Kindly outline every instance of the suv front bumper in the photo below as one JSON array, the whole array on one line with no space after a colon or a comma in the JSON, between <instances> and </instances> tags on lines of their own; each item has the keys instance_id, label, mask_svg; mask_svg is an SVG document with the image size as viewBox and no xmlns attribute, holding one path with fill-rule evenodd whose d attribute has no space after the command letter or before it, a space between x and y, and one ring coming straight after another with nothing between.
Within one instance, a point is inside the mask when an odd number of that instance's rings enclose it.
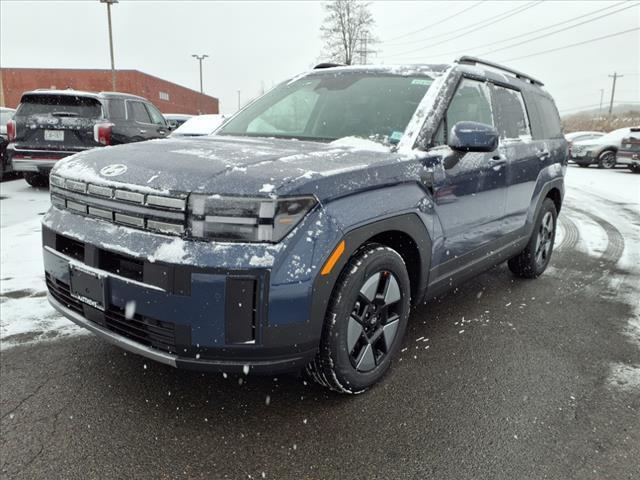
<instances>
[{"instance_id":1,"label":"suv front bumper","mask_svg":"<svg viewBox=\"0 0 640 480\"><path fill-rule=\"evenodd\" d=\"M43 255L50 302L60 312L72 321L90 330L108 341L128 350L175 367L240 373L248 366L253 373L273 373L299 370L312 360L318 348L324 315L311 304L320 297L314 290L314 281L322 262L313 258L313 254L326 255L316 242L308 243L306 230L301 230L299 241L281 245L215 244L182 240L133 229L51 208L43 220ZM86 271L100 278L102 294L96 298L91 278L87 282L89 302L79 294L85 287L78 279L77 270ZM273 265L265 266L261 260L272 255ZM169 252L169 258L157 254L162 251ZM340 235L334 228L325 231ZM314 268L301 269L303 264ZM309 222L319 222L315 216Z\"/></svg>"}]
</instances>

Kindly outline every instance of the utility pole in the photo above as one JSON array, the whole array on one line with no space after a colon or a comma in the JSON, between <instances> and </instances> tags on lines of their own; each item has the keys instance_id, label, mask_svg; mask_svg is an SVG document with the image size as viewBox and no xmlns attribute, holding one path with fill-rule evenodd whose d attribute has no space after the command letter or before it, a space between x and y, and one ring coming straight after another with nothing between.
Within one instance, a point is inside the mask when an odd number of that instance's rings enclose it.
<instances>
[{"instance_id":1,"label":"utility pole","mask_svg":"<svg viewBox=\"0 0 640 480\"><path fill-rule=\"evenodd\" d=\"M113 42L112 31L111 8L112 4L118 3L119 0L100 0L100 3L105 3L107 6L108 26L109 36L110 56L111 64L112 87L112 91L116 91L116 75L114 61L114 55Z\"/></svg>"},{"instance_id":2,"label":"utility pole","mask_svg":"<svg viewBox=\"0 0 640 480\"><path fill-rule=\"evenodd\" d=\"M192 54L192 57L196 58L199 62L199 69L200 89L200 93L203 94L203 82L202 65L202 61L206 58L208 58L208 55L204 54L202 55Z\"/></svg>"},{"instance_id":3,"label":"utility pole","mask_svg":"<svg viewBox=\"0 0 640 480\"><path fill-rule=\"evenodd\" d=\"M617 79L623 77L623 75L618 75L615 71L613 75L609 75L610 78L613 78L613 82L612 89L610 104L608 114L610 118L612 115L612 111L614 99L616 84Z\"/></svg>"}]
</instances>

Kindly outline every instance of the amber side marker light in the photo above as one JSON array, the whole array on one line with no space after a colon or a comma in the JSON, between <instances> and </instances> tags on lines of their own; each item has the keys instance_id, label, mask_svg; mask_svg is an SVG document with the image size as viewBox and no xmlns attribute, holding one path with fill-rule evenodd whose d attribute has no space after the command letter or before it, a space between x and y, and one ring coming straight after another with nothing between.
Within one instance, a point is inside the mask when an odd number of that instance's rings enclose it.
<instances>
[{"instance_id":1,"label":"amber side marker light","mask_svg":"<svg viewBox=\"0 0 640 480\"><path fill-rule=\"evenodd\" d=\"M345 250L346 243L343 239L337 246L332 253L326 262L321 272L321 275L325 276L331 273L333 268Z\"/></svg>"}]
</instances>

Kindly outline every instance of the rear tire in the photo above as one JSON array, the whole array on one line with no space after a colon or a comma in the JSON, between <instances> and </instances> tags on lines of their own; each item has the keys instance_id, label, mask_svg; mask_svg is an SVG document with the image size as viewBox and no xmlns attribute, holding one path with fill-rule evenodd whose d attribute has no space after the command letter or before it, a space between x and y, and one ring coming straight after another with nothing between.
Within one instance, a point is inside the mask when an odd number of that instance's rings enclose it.
<instances>
[{"instance_id":1,"label":"rear tire","mask_svg":"<svg viewBox=\"0 0 640 480\"><path fill-rule=\"evenodd\" d=\"M27 172L24 174L24 178L28 184L32 187L37 188L43 188L49 186L49 179L48 175L41 174L37 173Z\"/></svg>"},{"instance_id":2,"label":"rear tire","mask_svg":"<svg viewBox=\"0 0 640 480\"><path fill-rule=\"evenodd\" d=\"M509 269L517 276L524 278L536 278L544 272L548 265L552 254L555 237L557 217L557 211L554 202L549 198L545 198L536 220L535 226L528 244L522 252L508 261Z\"/></svg>"},{"instance_id":3,"label":"rear tire","mask_svg":"<svg viewBox=\"0 0 640 480\"><path fill-rule=\"evenodd\" d=\"M306 374L318 383L332 390L342 393L361 393L380 380L390 367L391 361L401 346L407 324L410 308L410 281L404 261L396 251L378 244L368 244L359 250L346 265L336 283L328 306L319 349L315 359L307 367Z\"/></svg>"},{"instance_id":4,"label":"rear tire","mask_svg":"<svg viewBox=\"0 0 640 480\"><path fill-rule=\"evenodd\" d=\"M606 169L610 169L615 168L616 164L616 155L614 151L610 150L606 150L599 155L598 160L598 168Z\"/></svg>"}]
</instances>

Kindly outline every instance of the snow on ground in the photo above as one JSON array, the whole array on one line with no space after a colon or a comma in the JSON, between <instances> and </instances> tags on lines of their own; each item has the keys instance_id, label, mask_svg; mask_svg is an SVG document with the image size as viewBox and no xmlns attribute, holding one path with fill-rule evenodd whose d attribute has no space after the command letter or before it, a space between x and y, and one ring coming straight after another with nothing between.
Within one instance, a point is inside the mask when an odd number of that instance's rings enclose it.
<instances>
[{"instance_id":1,"label":"snow on ground","mask_svg":"<svg viewBox=\"0 0 640 480\"><path fill-rule=\"evenodd\" d=\"M569 215L578 228L580 240L577 247L596 257L604 258L612 243L616 244L622 241L623 247L615 267L632 274L627 275L605 270L611 291L615 292L616 297L630 305L633 313L622 333L628 338L630 342L640 348L640 304L637 281L640 274L640 176L623 169L603 170L592 168L585 169L570 166L567 171L565 204L569 208L560 215ZM609 367L610 372L607 381L611 386L625 390L640 390L640 365L632 365L621 363L612 363Z\"/></svg>"},{"instance_id":2,"label":"snow on ground","mask_svg":"<svg viewBox=\"0 0 640 480\"><path fill-rule=\"evenodd\" d=\"M0 243L1 247L0 280L0 347L6 348L19 343L78 333L83 331L57 313L47 302L42 260L40 220L49 207L49 194L47 190L32 189L23 179L0 183Z\"/></svg>"}]
</instances>

